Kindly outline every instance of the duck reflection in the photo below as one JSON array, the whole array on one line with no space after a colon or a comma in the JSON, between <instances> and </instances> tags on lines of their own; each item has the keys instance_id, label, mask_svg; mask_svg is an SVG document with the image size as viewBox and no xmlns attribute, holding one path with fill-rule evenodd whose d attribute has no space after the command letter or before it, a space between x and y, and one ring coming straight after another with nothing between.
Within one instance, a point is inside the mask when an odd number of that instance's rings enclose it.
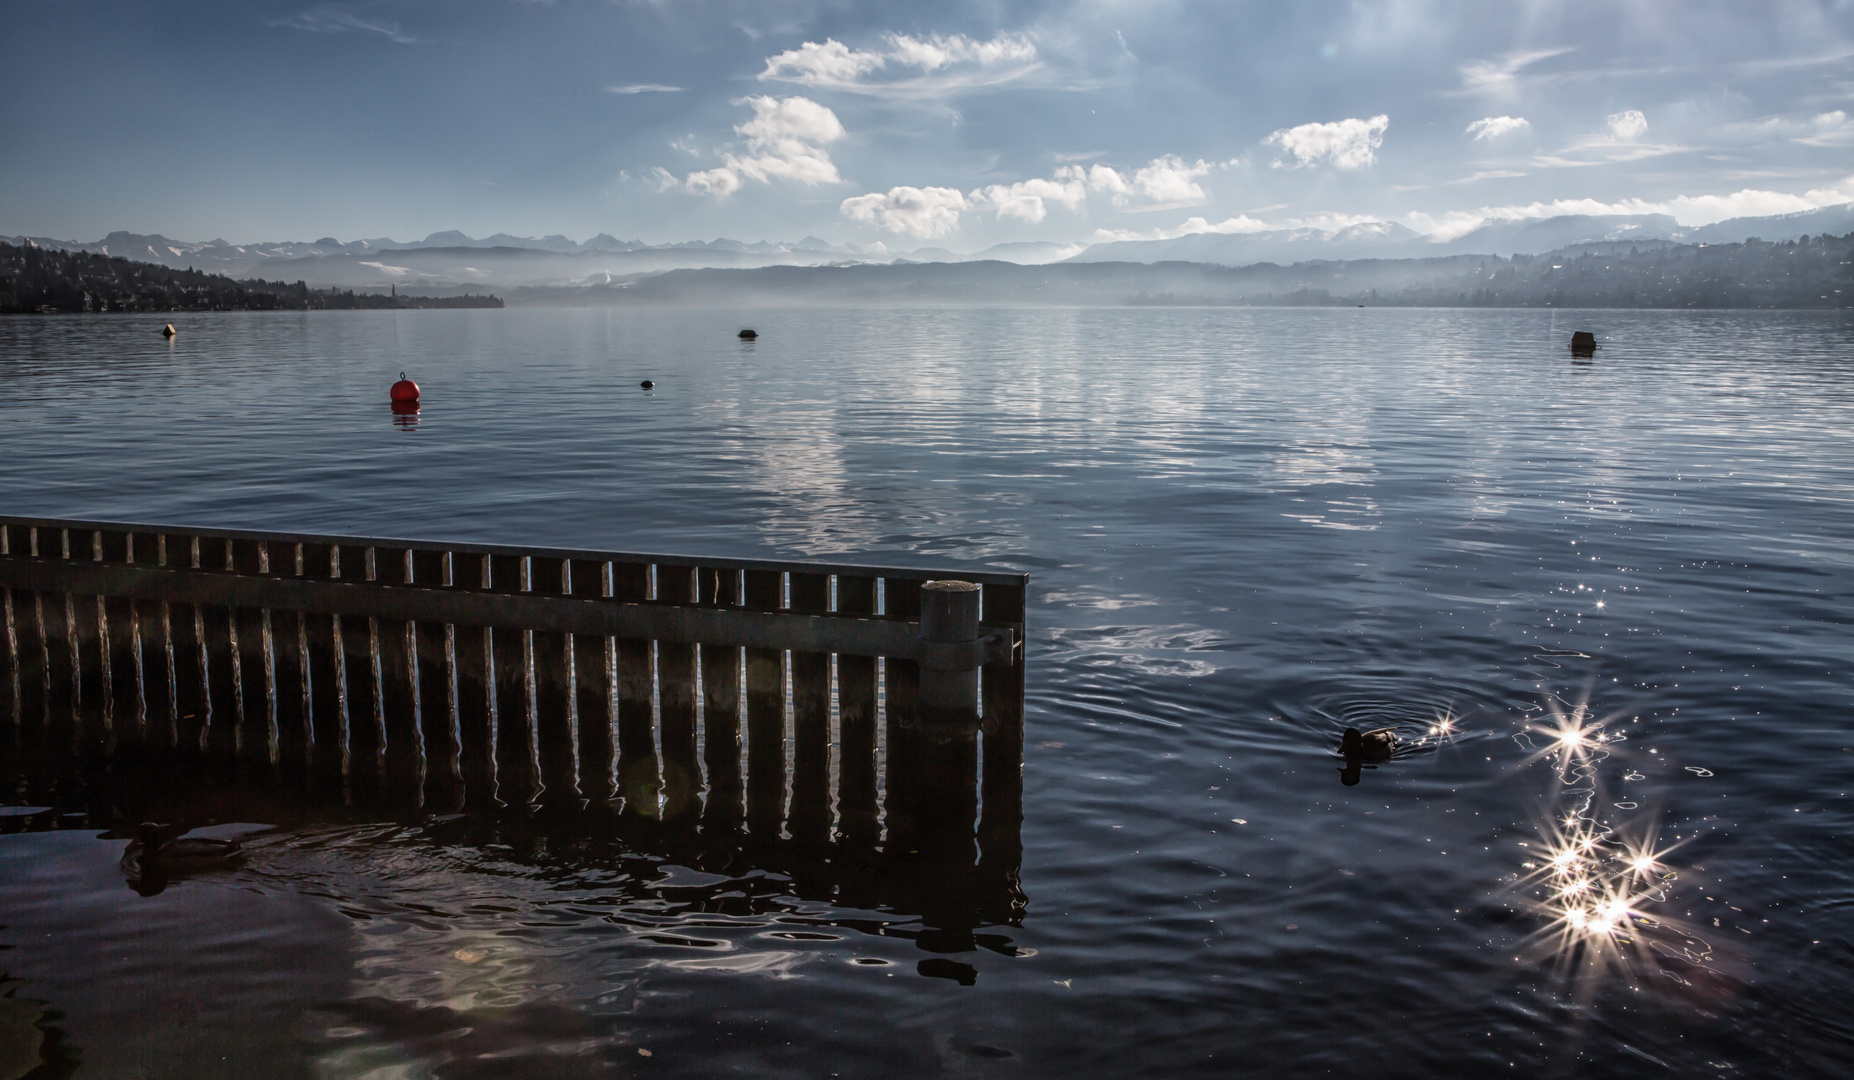
<instances>
[{"instance_id":1,"label":"duck reflection","mask_svg":"<svg viewBox=\"0 0 1854 1080\"><path fill-rule=\"evenodd\" d=\"M1357 728L1347 727L1343 732L1339 752L1344 764L1340 771L1342 785L1355 787L1360 781L1362 768L1374 768L1393 759L1399 742L1395 728L1385 727L1361 733Z\"/></svg>"}]
</instances>

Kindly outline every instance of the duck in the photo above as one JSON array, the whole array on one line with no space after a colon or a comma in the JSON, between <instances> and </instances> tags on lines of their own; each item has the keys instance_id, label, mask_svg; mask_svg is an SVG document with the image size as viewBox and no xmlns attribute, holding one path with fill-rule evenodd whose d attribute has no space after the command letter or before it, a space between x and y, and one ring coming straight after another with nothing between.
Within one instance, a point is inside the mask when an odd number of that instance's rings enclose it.
<instances>
[{"instance_id":1,"label":"duck","mask_svg":"<svg viewBox=\"0 0 1854 1080\"><path fill-rule=\"evenodd\" d=\"M1390 727L1381 728L1362 733L1355 728L1347 727L1343 734L1339 753L1349 761L1354 760L1365 762L1384 762L1391 760L1398 742L1398 738L1395 729Z\"/></svg>"},{"instance_id":2,"label":"duck","mask_svg":"<svg viewBox=\"0 0 1854 1080\"><path fill-rule=\"evenodd\" d=\"M133 880L148 877L169 877L219 869L233 865L243 858L243 847L238 841L199 837L180 837L167 840L168 828L157 823L145 822L138 827L136 838L127 846L119 864L124 873Z\"/></svg>"}]
</instances>

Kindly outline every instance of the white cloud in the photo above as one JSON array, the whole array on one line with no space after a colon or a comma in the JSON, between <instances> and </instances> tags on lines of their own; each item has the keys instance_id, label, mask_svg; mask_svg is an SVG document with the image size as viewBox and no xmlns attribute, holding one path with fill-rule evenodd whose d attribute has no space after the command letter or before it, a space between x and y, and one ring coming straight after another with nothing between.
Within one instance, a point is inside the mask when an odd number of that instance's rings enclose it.
<instances>
[{"instance_id":1,"label":"white cloud","mask_svg":"<svg viewBox=\"0 0 1854 1080\"><path fill-rule=\"evenodd\" d=\"M1288 229L1309 229L1325 232L1329 232L1361 226L1386 224L1382 218L1374 215L1348 214L1337 212L1324 212L1301 218L1291 219L1285 224Z\"/></svg>"},{"instance_id":2,"label":"white cloud","mask_svg":"<svg viewBox=\"0 0 1854 1080\"><path fill-rule=\"evenodd\" d=\"M402 31L398 23L364 17L342 9L334 5L322 5L270 23L273 26L330 34L357 32L377 34L397 43L406 44L417 43L418 39Z\"/></svg>"},{"instance_id":3,"label":"white cloud","mask_svg":"<svg viewBox=\"0 0 1854 1080\"><path fill-rule=\"evenodd\" d=\"M1702 225L1737 217L1783 214L1854 202L1854 175L1831 186L1808 190L1801 195L1757 189L1745 189L1725 195L1680 196L1660 204L1684 225Z\"/></svg>"},{"instance_id":4,"label":"white cloud","mask_svg":"<svg viewBox=\"0 0 1854 1080\"><path fill-rule=\"evenodd\" d=\"M1328 123L1310 123L1275 131L1263 143L1283 149L1295 158L1295 167L1327 162L1341 169L1359 169L1375 164L1375 149L1382 144L1383 135L1389 124L1388 115L1380 115L1367 119L1352 118Z\"/></svg>"},{"instance_id":5,"label":"white cloud","mask_svg":"<svg viewBox=\"0 0 1854 1080\"><path fill-rule=\"evenodd\" d=\"M1648 133L1648 124L1645 116L1640 110L1627 110L1607 116L1607 127L1611 137L1616 141L1625 142L1636 142Z\"/></svg>"},{"instance_id":6,"label":"white cloud","mask_svg":"<svg viewBox=\"0 0 1854 1080\"><path fill-rule=\"evenodd\" d=\"M958 34L921 37L892 33L884 35L884 50L855 50L831 38L822 43L808 42L769 58L758 79L792 82L819 88L898 97L933 97L1015 80L1040 68L1036 46L1026 34L1002 34L984 42ZM880 80L869 77L890 67L919 69L920 75L910 78Z\"/></svg>"},{"instance_id":7,"label":"white cloud","mask_svg":"<svg viewBox=\"0 0 1854 1080\"><path fill-rule=\"evenodd\" d=\"M1528 174L1523 171L1500 169L1478 171L1468 176L1445 182L1446 184L1453 185L1472 183L1490 179L1520 178Z\"/></svg>"},{"instance_id":8,"label":"white cloud","mask_svg":"<svg viewBox=\"0 0 1854 1080\"><path fill-rule=\"evenodd\" d=\"M883 67L887 61L880 53L855 51L831 38L822 43L806 42L799 47L768 58L766 68L758 77L762 80L776 79L816 86L827 86L854 81L862 75Z\"/></svg>"},{"instance_id":9,"label":"white cloud","mask_svg":"<svg viewBox=\"0 0 1854 1080\"><path fill-rule=\"evenodd\" d=\"M1134 192L1140 197L1151 202L1167 206L1176 206L1202 202L1206 199L1205 193L1195 180L1210 171L1211 166L1201 159L1193 165L1187 165L1177 155L1169 155L1154 160L1136 172L1131 185Z\"/></svg>"},{"instance_id":10,"label":"white cloud","mask_svg":"<svg viewBox=\"0 0 1854 1080\"><path fill-rule=\"evenodd\" d=\"M1530 125L1526 118L1503 116L1478 119L1467 126L1465 133L1473 136L1475 140L1492 140L1514 132L1528 129Z\"/></svg>"},{"instance_id":11,"label":"white cloud","mask_svg":"<svg viewBox=\"0 0 1854 1080\"><path fill-rule=\"evenodd\" d=\"M1140 201L1153 204L1140 209L1164 209L1204 202L1207 196L1196 180L1209 172L1213 165L1202 160L1188 165L1177 155L1167 155L1155 159L1128 177L1109 166L1096 164L1088 170L1088 187L1092 191L1109 195L1115 205L1125 207Z\"/></svg>"},{"instance_id":12,"label":"white cloud","mask_svg":"<svg viewBox=\"0 0 1854 1080\"><path fill-rule=\"evenodd\" d=\"M1214 223L1201 216L1188 217L1180 226L1140 231L1121 229L1097 229L1092 237L1095 242L1166 239L1198 234L1248 234L1283 231L1301 231L1327 233L1363 225L1389 227L1382 219L1371 215L1352 215L1333 212L1326 212L1278 223L1271 223L1242 214Z\"/></svg>"},{"instance_id":13,"label":"white cloud","mask_svg":"<svg viewBox=\"0 0 1854 1080\"><path fill-rule=\"evenodd\" d=\"M1519 72L1537 62L1573 51L1571 47L1556 48L1508 53L1496 60L1482 60L1472 61L1461 66L1462 86L1460 93L1505 96L1517 92Z\"/></svg>"},{"instance_id":14,"label":"white cloud","mask_svg":"<svg viewBox=\"0 0 1854 1080\"><path fill-rule=\"evenodd\" d=\"M1217 223L1211 223L1202 217L1192 217L1186 220L1178 231L1178 235L1201 233L1228 234L1244 234L1260 232L1273 231L1279 227L1242 214Z\"/></svg>"},{"instance_id":15,"label":"white cloud","mask_svg":"<svg viewBox=\"0 0 1854 1080\"><path fill-rule=\"evenodd\" d=\"M682 87L657 84L629 84L620 86L612 86L607 88L607 92L623 95L631 95L645 93L667 93L682 92Z\"/></svg>"},{"instance_id":16,"label":"white cloud","mask_svg":"<svg viewBox=\"0 0 1854 1080\"><path fill-rule=\"evenodd\" d=\"M998 218L1010 216L1032 223L1042 222L1047 214L1047 202L1054 202L1073 212L1079 212L1084 208L1088 195L1088 185L1085 171L1078 166L1064 166L1057 169L1054 179L1033 179L1008 185L992 185L971 191L969 199L975 209L990 207L994 209Z\"/></svg>"},{"instance_id":17,"label":"white cloud","mask_svg":"<svg viewBox=\"0 0 1854 1080\"><path fill-rule=\"evenodd\" d=\"M1048 178L1035 178L1015 183L986 185L964 194L956 204L946 199L924 203L925 194L953 189L897 187L886 195L873 193L844 201L843 212L857 220L920 236L942 236L957 225L961 210L992 211L997 219L1012 217L1034 224L1046 219L1052 204L1077 214L1085 212L1091 195L1105 195L1115 207L1137 210L1160 210L1204 202L1208 196L1196 181L1214 167L1202 160L1190 165L1177 155L1165 155L1128 175L1106 165L1062 165Z\"/></svg>"},{"instance_id":18,"label":"white cloud","mask_svg":"<svg viewBox=\"0 0 1854 1080\"><path fill-rule=\"evenodd\" d=\"M1037 50L1027 36L1004 34L985 42L975 41L963 35L936 35L923 39L897 34L888 34L886 38L890 46L889 56L900 64L917 67L924 71L931 72L957 63L968 62L986 66L1010 63L1031 62L1037 60Z\"/></svg>"},{"instance_id":19,"label":"white cloud","mask_svg":"<svg viewBox=\"0 0 1854 1080\"><path fill-rule=\"evenodd\" d=\"M1813 133L1796 139L1800 143L1816 146L1845 146L1854 143L1854 120L1850 120L1843 110L1835 110L1814 117L1812 121Z\"/></svg>"},{"instance_id":20,"label":"white cloud","mask_svg":"<svg viewBox=\"0 0 1854 1080\"><path fill-rule=\"evenodd\" d=\"M825 147L845 137L845 130L832 110L804 97L777 98L759 95L745 99L756 115L734 129L747 138L747 155L723 153L723 166L691 174L683 184L689 191L723 197L739 189L746 180L766 183L778 178L811 185L843 182Z\"/></svg>"},{"instance_id":21,"label":"white cloud","mask_svg":"<svg viewBox=\"0 0 1854 1080\"><path fill-rule=\"evenodd\" d=\"M958 226L961 212L968 207L966 197L956 189L937 187L920 188L898 185L885 194L872 193L845 199L840 206L841 213L855 220L893 232L902 233L924 239L944 236Z\"/></svg>"},{"instance_id":22,"label":"white cloud","mask_svg":"<svg viewBox=\"0 0 1854 1080\"><path fill-rule=\"evenodd\" d=\"M1581 167L1601 164L1631 162L1664 155L1689 151L1692 147L1670 143L1654 143L1642 141L1650 129L1647 119L1640 110L1625 110L1607 116L1604 129L1573 142L1554 154L1543 154L1532 159L1535 166L1545 168Z\"/></svg>"}]
</instances>

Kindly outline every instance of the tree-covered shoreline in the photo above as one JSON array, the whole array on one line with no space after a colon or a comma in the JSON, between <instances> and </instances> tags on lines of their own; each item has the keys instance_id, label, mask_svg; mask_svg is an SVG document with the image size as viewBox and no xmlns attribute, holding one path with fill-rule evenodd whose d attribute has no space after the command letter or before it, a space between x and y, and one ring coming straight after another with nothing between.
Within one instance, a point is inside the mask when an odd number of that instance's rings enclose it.
<instances>
[{"instance_id":1,"label":"tree-covered shoreline","mask_svg":"<svg viewBox=\"0 0 1854 1080\"><path fill-rule=\"evenodd\" d=\"M501 308L504 301L492 295L429 297L311 288L303 282L235 281L226 277L194 270L178 270L124 258L0 244L0 313L164 312L403 309L416 308Z\"/></svg>"}]
</instances>

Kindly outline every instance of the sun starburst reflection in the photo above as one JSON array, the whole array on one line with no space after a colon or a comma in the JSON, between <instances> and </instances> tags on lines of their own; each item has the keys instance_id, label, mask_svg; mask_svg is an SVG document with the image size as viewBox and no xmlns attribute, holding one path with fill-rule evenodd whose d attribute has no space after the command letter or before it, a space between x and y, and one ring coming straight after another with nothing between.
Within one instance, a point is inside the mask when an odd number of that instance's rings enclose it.
<instances>
[{"instance_id":1,"label":"sun starburst reflection","mask_svg":"<svg viewBox=\"0 0 1854 1080\"><path fill-rule=\"evenodd\" d=\"M1530 751L1527 761L1548 764L1557 775L1537 827L1538 838L1526 843L1529 855L1515 884L1545 922L1533 938L1535 945L1562 971L1593 975L1608 972L1632 982L1642 973L1657 971L1685 980L1666 966L1669 962L1706 967L1712 950L1697 934L1660 912L1680 875L1667 860L1683 839L1662 840L1653 813L1645 812L1618 820L1601 807L1635 808L1635 801L1607 803L1599 799L1604 764L1622 749L1627 737L1605 728L1618 717L1597 718L1586 703L1553 699L1539 720L1520 733L1517 740ZM1631 771L1624 781L1644 779Z\"/></svg>"}]
</instances>

